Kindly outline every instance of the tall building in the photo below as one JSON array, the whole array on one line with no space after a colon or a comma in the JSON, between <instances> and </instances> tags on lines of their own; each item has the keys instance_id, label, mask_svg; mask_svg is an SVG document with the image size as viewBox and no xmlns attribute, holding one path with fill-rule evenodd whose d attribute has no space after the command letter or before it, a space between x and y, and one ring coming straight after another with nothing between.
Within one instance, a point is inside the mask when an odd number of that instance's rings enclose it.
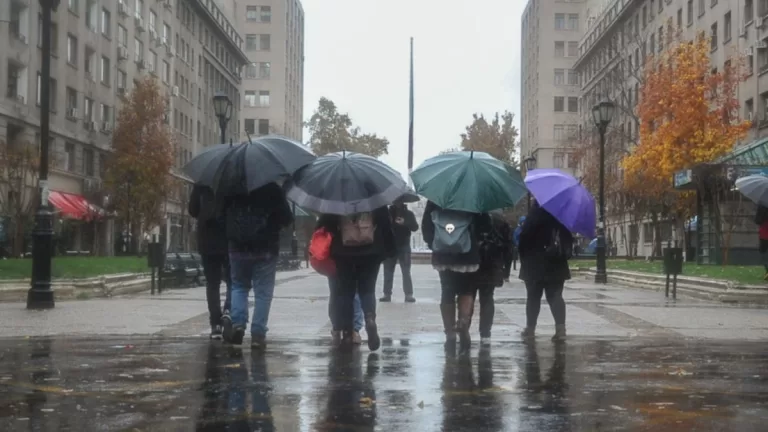
<instances>
[{"instance_id":1,"label":"tall building","mask_svg":"<svg viewBox=\"0 0 768 432\"><path fill-rule=\"evenodd\" d=\"M759 141L768 135L768 12L768 0L589 0L587 28L579 48L579 59L574 67L581 76L582 106L581 123L592 137L594 129L589 108L602 99L609 98L617 104L617 110L611 125L611 140L621 140L618 144L628 150L639 141L639 121L636 109L641 90L640 81L646 55L662 52L670 44L669 35L677 31L683 40L691 40L701 31L711 38L711 60L713 71L721 68L735 56L744 56L748 78L738 87L737 94L744 119L751 119L753 126L748 135L728 157L743 165L768 165L768 141ZM650 254L654 228L649 221L632 221L625 215L612 215L608 208L607 236L614 239L621 251L629 243L641 256ZM749 224L741 224L731 244L750 244L754 235ZM666 220L661 227L662 239L671 238L672 224ZM714 235L707 237L700 231L699 247L705 251ZM606 164L608 170L618 169L618 164L610 162ZM744 208L745 214L753 214L751 209Z\"/></svg>"},{"instance_id":2,"label":"tall building","mask_svg":"<svg viewBox=\"0 0 768 432\"><path fill-rule=\"evenodd\" d=\"M579 77L573 66L579 55L578 46L585 27L584 0L530 0L522 16L522 77L521 90L522 94L521 121L521 158L534 157L538 168L556 168L574 172L578 166L576 158L570 156L568 141L578 136L580 90Z\"/></svg>"},{"instance_id":3,"label":"tall building","mask_svg":"<svg viewBox=\"0 0 768 432\"><path fill-rule=\"evenodd\" d=\"M63 0L53 15L52 33L50 178L51 204L56 208L60 223L56 223L59 249L111 254L116 236L113 221L98 218L92 222L79 208L104 206L108 198L102 191L105 161L111 150L112 135L122 99L142 77L154 76L161 82L170 99L167 121L176 132L178 144L174 166L180 169L203 145L218 142L219 126L213 112L211 99L215 91L225 91L235 106L228 134L237 137L239 132L241 70L247 59L243 51L244 42L231 15L227 16L213 0ZM39 89L41 33L40 2L24 0L4 0L0 6L8 20L0 22L0 34L6 38L0 53L0 83L6 91L0 98L0 139L12 145L40 145ZM169 202L166 207L168 242L184 212L179 203ZM0 197L0 203L11 197Z\"/></svg>"},{"instance_id":4,"label":"tall building","mask_svg":"<svg viewBox=\"0 0 768 432\"><path fill-rule=\"evenodd\" d=\"M301 141L303 132L304 50L304 12L300 0L248 0L237 2L238 27L245 40L245 50L249 60L243 75L242 121L241 132L255 136L277 133Z\"/></svg>"}]
</instances>

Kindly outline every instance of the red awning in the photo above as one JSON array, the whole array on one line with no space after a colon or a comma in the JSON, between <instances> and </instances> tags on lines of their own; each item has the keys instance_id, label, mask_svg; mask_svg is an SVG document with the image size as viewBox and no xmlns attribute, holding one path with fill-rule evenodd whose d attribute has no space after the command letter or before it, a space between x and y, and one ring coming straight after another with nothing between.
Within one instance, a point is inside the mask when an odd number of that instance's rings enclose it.
<instances>
[{"instance_id":1,"label":"red awning","mask_svg":"<svg viewBox=\"0 0 768 432\"><path fill-rule=\"evenodd\" d=\"M64 215L73 219L90 221L96 219L101 219L104 215L104 211L90 203L83 196L63 192L51 191L49 195L49 202L54 206Z\"/></svg>"}]
</instances>

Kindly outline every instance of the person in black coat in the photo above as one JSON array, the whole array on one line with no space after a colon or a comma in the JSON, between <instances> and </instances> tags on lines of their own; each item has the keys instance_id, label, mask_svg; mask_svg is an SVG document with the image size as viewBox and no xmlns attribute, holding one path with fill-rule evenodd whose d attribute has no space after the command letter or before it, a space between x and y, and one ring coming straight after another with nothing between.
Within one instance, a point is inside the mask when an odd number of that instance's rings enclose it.
<instances>
[{"instance_id":1,"label":"person in black coat","mask_svg":"<svg viewBox=\"0 0 768 432\"><path fill-rule=\"evenodd\" d=\"M563 295L564 284L571 276L568 261L569 255L568 251L572 251L573 237L569 230L553 216L534 201L530 211L522 226L519 241L519 251L521 262L519 277L525 283L527 292L526 307L526 328L523 333L523 337L530 338L534 336L541 305L541 296L545 294L556 325L556 333L553 340L560 340L566 337L565 325L566 311ZM552 241L554 231L559 231L563 254L556 257L546 250Z\"/></svg>"},{"instance_id":2,"label":"person in black coat","mask_svg":"<svg viewBox=\"0 0 768 432\"><path fill-rule=\"evenodd\" d=\"M401 268L403 281L403 289L405 296L405 302L413 304L416 300L413 294L413 284L411 276L411 247L410 245L411 233L418 230L419 225L413 212L408 209L406 204L402 202L397 202L389 207L389 211L394 233L397 252L395 257L390 258L384 261L384 296L379 300L382 302L390 302L392 297L395 266L399 263Z\"/></svg>"},{"instance_id":3,"label":"person in black coat","mask_svg":"<svg viewBox=\"0 0 768 432\"><path fill-rule=\"evenodd\" d=\"M332 235L331 250L331 258L335 261L337 282L335 286L337 292L332 294L335 298L335 308L338 315L335 322L342 331L341 346L348 346L354 343L354 303L355 293L359 295L364 317L369 349L375 352L381 345L376 320L376 294L375 289L379 271L383 261L394 256L396 251L394 235L387 207L385 206L372 211L371 214L375 228L372 244L357 246L348 246L343 244L341 232L342 216L323 215L318 222L318 228L322 227Z\"/></svg>"},{"instance_id":4,"label":"person in black coat","mask_svg":"<svg viewBox=\"0 0 768 432\"><path fill-rule=\"evenodd\" d=\"M222 317L223 313L220 298L220 286L223 279L226 283L226 298L223 311L229 311L231 303L231 282L227 240L225 226L223 218L217 214L213 191L207 187L194 184L188 204L188 212L190 216L197 219L197 238L198 250L201 256L204 274L206 278L206 296L208 307L211 330L211 339L222 339Z\"/></svg>"}]
</instances>

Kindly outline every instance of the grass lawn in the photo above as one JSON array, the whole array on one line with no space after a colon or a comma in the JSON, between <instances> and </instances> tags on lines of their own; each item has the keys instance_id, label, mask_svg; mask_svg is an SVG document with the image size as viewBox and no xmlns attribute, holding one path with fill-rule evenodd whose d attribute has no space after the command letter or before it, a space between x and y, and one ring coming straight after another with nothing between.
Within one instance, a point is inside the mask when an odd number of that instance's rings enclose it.
<instances>
[{"instance_id":1,"label":"grass lawn","mask_svg":"<svg viewBox=\"0 0 768 432\"><path fill-rule=\"evenodd\" d=\"M109 274L148 272L147 257L54 257L52 267L52 278L85 278ZM32 259L9 259L0 261L0 279L29 279L31 274Z\"/></svg>"},{"instance_id":2,"label":"grass lawn","mask_svg":"<svg viewBox=\"0 0 768 432\"><path fill-rule=\"evenodd\" d=\"M699 265L692 263L684 263L683 268L683 275L687 276L727 280L747 284L762 284L766 282L763 279L765 271L762 266L739 266L703 265ZM607 265L609 270L612 269L652 273L663 274L662 261L646 262L642 260L633 261L623 260L608 260Z\"/></svg>"}]
</instances>

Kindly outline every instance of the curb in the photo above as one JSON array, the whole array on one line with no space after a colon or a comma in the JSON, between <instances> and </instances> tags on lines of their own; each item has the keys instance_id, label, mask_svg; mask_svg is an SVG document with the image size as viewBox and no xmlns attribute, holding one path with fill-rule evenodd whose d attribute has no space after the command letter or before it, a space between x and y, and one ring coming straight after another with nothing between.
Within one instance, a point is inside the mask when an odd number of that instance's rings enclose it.
<instances>
[{"instance_id":1,"label":"curb","mask_svg":"<svg viewBox=\"0 0 768 432\"><path fill-rule=\"evenodd\" d=\"M741 284L731 281L693 277L681 275L677 279L677 293L699 299L729 303L737 303L768 304L768 286ZM618 270L608 270L608 282L633 287L664 293L666 283L666 276L662 274L655 274ZM592 268L573 268L572 271L586 278L595 276L596 270L593 266ZM672 289L670 281L670 291Z\"/></svg>"}]
</instances>

